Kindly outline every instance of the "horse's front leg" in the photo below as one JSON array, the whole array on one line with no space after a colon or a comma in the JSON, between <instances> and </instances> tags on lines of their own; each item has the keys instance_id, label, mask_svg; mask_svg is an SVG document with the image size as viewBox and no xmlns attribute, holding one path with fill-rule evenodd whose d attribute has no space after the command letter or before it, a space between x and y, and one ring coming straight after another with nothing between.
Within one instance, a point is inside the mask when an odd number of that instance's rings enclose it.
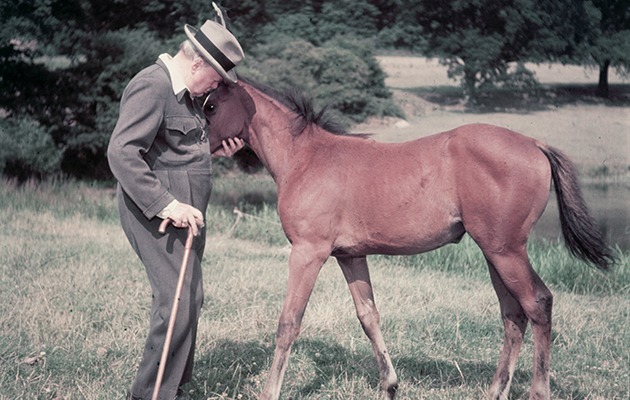
<instances>
[{"instance_id":1,"label":"horse's front leg","mask_svg":"<svg viewBox=\"0 0 630 400\"><path fill-rule=\"evenodd\" d=\"M277 330L274 357L267 381L260 397L261 400L275 400L279 398L281 386L286 369L291 348L300 331L302 318L319 272L323 264L329 256L330 250L326 251L318 250L315 246L308 244L304 245L294 244L289 259L289 275L286 295Z\"/></svg>"},{"instance_id":2,"label":"horse's front leg","mask_svg":"<svg viewBox=\"0 0 630 400\"><path fill-rule=\"evenodd\" d=\"M398 381L379 326L380 318L378 311L376 307L366 257L353 258L349 257L337 257L338 262L342 270L349 287L355 306L357 315L360 321L364 331L370 340L378 363L381 385L385 398L390 399L394 399L398 388Z\"/></svg>"}]
</instances>

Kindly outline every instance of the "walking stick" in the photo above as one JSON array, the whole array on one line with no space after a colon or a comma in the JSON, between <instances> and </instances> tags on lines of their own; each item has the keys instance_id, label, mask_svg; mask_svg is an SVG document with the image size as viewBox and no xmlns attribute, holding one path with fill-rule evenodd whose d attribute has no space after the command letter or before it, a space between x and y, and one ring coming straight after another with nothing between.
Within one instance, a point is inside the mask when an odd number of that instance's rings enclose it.
<instances>
[{"instance_id":1,"label":"walking stick","mask_svg":"<svg viewBox=\"0 0 630 400\"><path fill-rule=\"evenodd\" d=\"M176 316L178 309L186 271L189 257L193 241L193 235L192 230L189 226L187 238L185 244L185 250L174 297L165 340L153 393L152 400L157 400L164 373L175 324ZM165 219L160 225L159 230L160 234L164 234L170 221L169 219Z\"/></svg>"}]
</instances>

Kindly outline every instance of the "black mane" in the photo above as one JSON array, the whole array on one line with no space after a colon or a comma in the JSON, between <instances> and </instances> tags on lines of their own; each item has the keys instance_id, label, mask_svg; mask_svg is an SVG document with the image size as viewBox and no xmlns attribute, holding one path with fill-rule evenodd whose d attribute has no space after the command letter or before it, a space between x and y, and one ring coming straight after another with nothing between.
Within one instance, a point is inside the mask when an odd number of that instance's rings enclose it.
<instances>
[{"instance_id":1,"label":"black mane","mask_svg":"<svg viewBox=\"0 0 630 400\"><path fill-rule=\"evenodd\" d=\"M314 124L331 133L339 135L350 135L344 127L339 123L333 120L328 111L328 106L324 106L321 110L316 111L311 97L305 95L294 88L284 91L280 91L245 77L239 76L240 80L280 102L297 115L291 132L295 137L306 131L309 126Z\"/></svg>"}]
</instances>

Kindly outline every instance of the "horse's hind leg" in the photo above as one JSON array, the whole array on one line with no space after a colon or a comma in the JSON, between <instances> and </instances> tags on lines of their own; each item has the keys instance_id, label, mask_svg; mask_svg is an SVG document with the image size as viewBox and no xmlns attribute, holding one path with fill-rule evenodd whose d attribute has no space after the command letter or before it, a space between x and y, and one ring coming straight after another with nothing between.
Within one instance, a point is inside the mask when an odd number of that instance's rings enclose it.
<instances>
[{"instance_id":1,"label":"horse's hind leg","mask_svg":"<svg viewBox=\"0 0 630 400\"><path fill-rule=\"evenodd\" d=\"M349 287L355 305L357 316L361 324L364 331L370 340L372 345L373 350L378 363L381 383L384 394L387 399L395 399L398 386L397 376L394 370L389 354L385 345L379 325L380 321L380 317L374 301L374 297L370 279L367 261L365 257L352 258L350 257L337 257L338 262L342 270Z\"/></svg>"},{"instance_id":2,"label":"horse's hind leg","mask_svg":"<svg viewBox=\"0 0 630 400\"><path fill-rule=\"evenodd\" d=\"M532 268L528 260L525 250L487 254L492 280L501 304L501 309L504 322L505 334L503 350L495 376L491 385L489 395L490 399L507 399L508 390L520 346L527 322L524 317L531 321L534 343L534 360L532 386L530 392L529 400L548 400L550 396L549 389L550 347L552 312L552 294Z\"/></svg>"},{"instance_id":3,"label":"horse's hind leg","mask_svg":"<svg viewBox=\"0 0 630 400\"><path fill-rule=\"evenodd\" d=\"M492 264L488 263L490 273L492 282L500 303L501 314L504 327L504 339L502 351L495 375L492 381L488 396L491 400L502 399L507 399L515 368L518 358L524 335L527 325L528 319L518 301L512 296L503 283Z\"/></svg>"}]
</instances>

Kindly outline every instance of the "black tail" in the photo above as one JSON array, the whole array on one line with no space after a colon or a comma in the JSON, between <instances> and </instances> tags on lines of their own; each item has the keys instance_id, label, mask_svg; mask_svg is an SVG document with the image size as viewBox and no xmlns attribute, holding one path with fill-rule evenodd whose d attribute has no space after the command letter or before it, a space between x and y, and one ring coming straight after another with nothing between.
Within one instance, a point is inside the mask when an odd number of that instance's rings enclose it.
<instances>
[{"instance_id":1,"label":"black tail","mask_svg":"<svg viewBox=\"0 0 630 400\"><path fill-rule=\"evenodd\" d=\"M611 264L615 263L615 259L605 241L603 236L594 219L589 213L577 181L577 173L571 161L563 154L559 150L541 145L539 146L550 162L553 182L555 187L562 231L567 246L571 253L579 258L592 264L602 270L607 270Z\"/></svg>"}]
</instances>

